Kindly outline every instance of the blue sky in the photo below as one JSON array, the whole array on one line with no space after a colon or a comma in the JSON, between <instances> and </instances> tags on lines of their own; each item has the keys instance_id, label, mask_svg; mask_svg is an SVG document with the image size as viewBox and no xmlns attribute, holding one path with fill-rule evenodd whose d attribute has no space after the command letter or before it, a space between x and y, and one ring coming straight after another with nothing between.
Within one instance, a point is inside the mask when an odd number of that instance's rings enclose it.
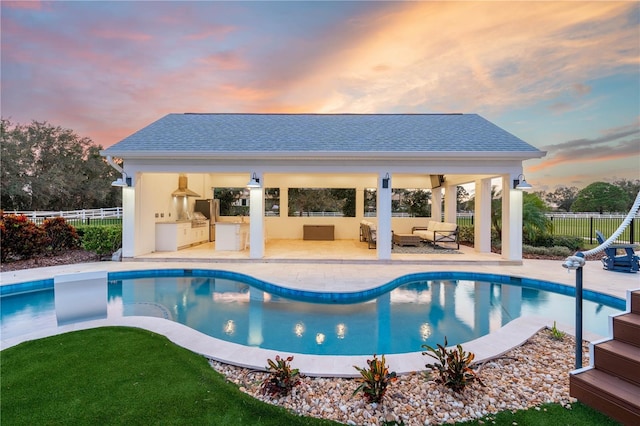
<instances>
[{"instance_id":1,"label":"blue sky","mask_svg":"<svg viewBox=\"0 0 640 426\"><path fill-rule=\"evenodd\" d=\"M477 113L548 153L544 159L525 162L525 176L536 188L551 191L558 185L583 187L597 180L640 179L640 4L636 2L338 2L317 2L55 1L1 1L2 70L2 116L15 122L45 121L71 129L105 148L170 112Z\"/></svg>"}]
</instances>

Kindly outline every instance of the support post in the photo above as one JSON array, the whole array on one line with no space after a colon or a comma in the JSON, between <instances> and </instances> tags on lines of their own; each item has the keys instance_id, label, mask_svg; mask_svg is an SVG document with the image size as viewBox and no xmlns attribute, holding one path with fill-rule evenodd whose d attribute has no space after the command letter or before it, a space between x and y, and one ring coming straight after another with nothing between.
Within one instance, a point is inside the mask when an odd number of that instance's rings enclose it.
<instances>
[{"instance_id":1,"label":"support post","mask_svg":"<svg viewBox=\"0 0 640 426\"><path fill-rule=\"evenodd\" d=\"M582 368L582 325L583 323L582 318L583 294L582 296L583 278L583 267L581 266L576 269L575 304L575 341L576 339L575 348L575 369L579 369Z\"/></svg>"}]
</instances>

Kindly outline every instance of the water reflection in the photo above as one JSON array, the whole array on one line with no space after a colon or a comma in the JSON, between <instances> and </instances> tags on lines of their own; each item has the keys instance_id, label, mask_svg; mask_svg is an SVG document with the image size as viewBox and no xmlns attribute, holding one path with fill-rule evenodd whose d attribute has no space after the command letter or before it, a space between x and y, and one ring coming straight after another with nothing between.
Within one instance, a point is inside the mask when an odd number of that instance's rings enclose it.
<instances>
[{"instance_id":1,"label":"water reflection","mask_svg":"<svg viewBox=\"0 0 640 426\"><path fill-rule=\"evenodd\" d=\"M350 304L325 304L294 301L259 290L244 283L222 278L161 277L111 281L108 286L107 309L109 317L134 315L152 316L170 319L217 338L239 344L300 353L354 355L411 352L420 351L423 344L443 343L445 335L450 344L463 343L491 332L521 315L543 315L564 324L572 324L574 300L567 296L516 286L478 281L450 280L418 281L406 284L378 298ZM48 300L45 292L2 297L2 336L25 333L18 324L31 323L37 309L48 325L53 307L50 290ZM603 335L608 332L606 315L619 311L612 308L585 301L585 329Z\"/></svg>"}]
</instances>

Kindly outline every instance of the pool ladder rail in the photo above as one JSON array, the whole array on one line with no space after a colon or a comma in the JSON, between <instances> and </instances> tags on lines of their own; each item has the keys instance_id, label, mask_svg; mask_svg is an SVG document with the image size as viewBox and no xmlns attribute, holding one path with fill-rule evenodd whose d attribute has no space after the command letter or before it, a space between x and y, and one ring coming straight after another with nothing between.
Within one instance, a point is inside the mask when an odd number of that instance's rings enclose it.
<instances>
[{"instance_id":1,"label":"pool ladder rail","mask_svg":"<svg viewBox=\"0 0 640 426\"><path fill-rule=\"evenodd\" d=\"M626 425L640 425L640 289L628 292L627 303L627 312L611 317L613 334L610 338L590 344L590 366L570 372L570 395L587 405Z\"/></svg>"}]
</instances>

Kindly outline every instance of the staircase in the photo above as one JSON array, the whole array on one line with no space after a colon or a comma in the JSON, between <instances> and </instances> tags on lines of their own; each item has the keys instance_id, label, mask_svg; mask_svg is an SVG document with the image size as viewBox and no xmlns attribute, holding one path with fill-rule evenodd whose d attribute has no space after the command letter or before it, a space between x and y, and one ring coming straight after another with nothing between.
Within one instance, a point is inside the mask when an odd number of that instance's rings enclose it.
<instances>
[{"instance_id":1,"label":"staircase","mask_svg":"<svg viewBox=\"0 0 640 426\"><path fill-rule=\"evenodd\" d=\"M640 425L640 290L628 291L627 302L627 312L612 317L613 338L590 344L590 366L585 368L573 371L570 375L570 395L576 398L581 402L603 413L625 425Z\"/></svg>"}]
</instances>

